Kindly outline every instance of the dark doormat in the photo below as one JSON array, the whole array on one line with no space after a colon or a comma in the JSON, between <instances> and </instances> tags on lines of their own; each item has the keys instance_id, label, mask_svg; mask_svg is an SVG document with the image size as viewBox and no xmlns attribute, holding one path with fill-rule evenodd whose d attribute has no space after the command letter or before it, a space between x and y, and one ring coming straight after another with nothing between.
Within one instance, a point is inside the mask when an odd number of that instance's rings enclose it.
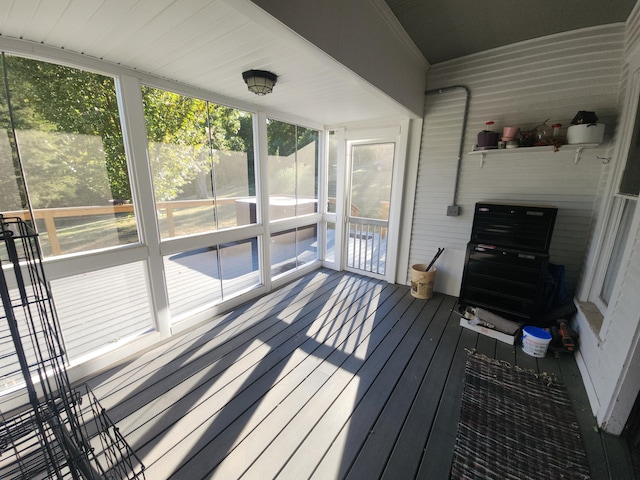
<instances>
[{"instance_id":1,"label":"dark doormat","mask_svg":"<svg viewBox=\"0 0 640 480\"><path fill-rule=\"evenodd\" d=\"M466 380L451 472L451 479L587 479L591 477L577 421L564 386L550 376L533 373L471 353L466 362Z\"/></svg>"}]
</instances>

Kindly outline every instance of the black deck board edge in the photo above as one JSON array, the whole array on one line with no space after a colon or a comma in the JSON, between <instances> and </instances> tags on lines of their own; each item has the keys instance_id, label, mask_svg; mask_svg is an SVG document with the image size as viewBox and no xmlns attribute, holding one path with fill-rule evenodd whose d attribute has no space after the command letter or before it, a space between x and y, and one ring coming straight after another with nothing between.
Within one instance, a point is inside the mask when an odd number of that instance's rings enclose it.
<instances>
[{"instance_id":1,"label":"black deck board edge","mask_svg":"<svg viewBox=\"0 0 640 480\"><path fill-rule=\"evenodd\" d=\"M610 468L611 460L607 458L607 451L604 447L603 440L603 435L608 435L601 432L592 413L585 388L580 375L578 367L574 359L566 356L560 358L558 363L562 373L562 380L567 390L575 413L577 418L583 443L587 454L592 480L624 478L629 473L633 479L632 469L626 469L626 462L619 462L620 472L627 472L618 477L611 476ZM621 451L628 451L621 438L617 437Z\"/></svg>"}]
</instances>

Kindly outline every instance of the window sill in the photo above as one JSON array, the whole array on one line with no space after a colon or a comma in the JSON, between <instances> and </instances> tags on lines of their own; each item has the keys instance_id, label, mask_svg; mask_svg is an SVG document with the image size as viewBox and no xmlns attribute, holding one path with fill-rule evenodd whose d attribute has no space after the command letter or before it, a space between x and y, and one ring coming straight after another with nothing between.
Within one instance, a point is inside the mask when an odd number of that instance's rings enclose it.
<instances>
[{"instance_id":1,"label":"window sill","mask_svg":"<svg viewBox=\"0 0 640 480\"><path fill-rule=\"evenodd\" d=\"M599 334L601 330L604 318L602 314L598 308L594 303L588 302L578 302L578 307L587 321L591 329L596 335L599 339Z\"/></svg>"}]
</instances>

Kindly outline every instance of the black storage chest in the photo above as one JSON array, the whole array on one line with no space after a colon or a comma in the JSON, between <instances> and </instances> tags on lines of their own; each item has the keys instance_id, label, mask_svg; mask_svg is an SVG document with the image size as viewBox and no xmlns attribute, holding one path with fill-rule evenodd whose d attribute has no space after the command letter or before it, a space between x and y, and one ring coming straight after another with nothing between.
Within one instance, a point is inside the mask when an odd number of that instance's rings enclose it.
<instances>
[{"instance_id":1,"label":"black storage chest","mask_svg":"<svg viewBox=\"0 0 640 480\"><path fill-rule=\"evenodd\" d=\"M461 307L471 306L484 308L516 321L524 322L532 319L541 314L545 304L544 293L544 285L549 257L548 252L557 213L557 208L547 207L485 203L477 203L475 210L471 238L467 248L459 301Z\"/></svg>"},{"instance_id":2,"label":"black storage chest","mask_svg":"<svg viewBox=\"0 0 640 480\"><path fill-rule=\"evenodd\" d=\"M531 206L523 205L510 205L490 203L477 203L475 209L471 237L471 243L482 243L520 249L529 251L548 252L558 209L554 207Z\"/></svg>"},{"instance_id":3,"label":"black storage chest","mask_svg":"<svg viewBox=\"0 0 640 480\"><path fill-rule=\"evenodd\" d=\"M549 254L537 252L528 252L520 250L481 244L469 243L467 247L460 299L462 306L471 306L484 308L516 321L531 319L540 313L543 303L542 292Z\"/></svg>"}]
</instances>

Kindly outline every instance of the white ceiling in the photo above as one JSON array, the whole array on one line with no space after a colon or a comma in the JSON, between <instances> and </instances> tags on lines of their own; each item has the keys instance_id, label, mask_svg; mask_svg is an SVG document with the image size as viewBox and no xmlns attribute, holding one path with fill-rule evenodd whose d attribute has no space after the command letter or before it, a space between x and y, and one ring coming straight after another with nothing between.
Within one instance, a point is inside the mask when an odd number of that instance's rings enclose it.
<instances>
[{"instance_id":1,"label":"white ceiling","mask_svg":"<svg viewBox=\"0 0 640 480\"><path fill-rule=\"evenodd\" d=\"M247 0L0 0L0 38L20 39L77 53L212 92L241 101L242 105L253 104L325 125L330 126L410 115L405 109L294 33ZM241 75L247 69L264 69L278 74L278 82L272 94L260 98L248 92Z\"/></svg>"},{"instance_id":2,"label":"white ceiling","mask_svg":"<svg viewBox=\"0 0 640 480\"><path fill-rule=\"evenodd\" d=\"M261 106L269 112L277 111L321 125L333 126L411 116L406 109L266 13L249 0L0 0L0 47L6 48L13 39L21 39L41 45L79 54L215 93L222 102L227 96L246 108ZM465 0L385 0L409 35L431 64L526 39L587 26L626 20L637 0L538 0L526 3L503 0L484 2ZM247 91L241 75L247 69L263 69L273 71L279 78L273 93L260 98Z\"/></svg>"}]
</instances>

